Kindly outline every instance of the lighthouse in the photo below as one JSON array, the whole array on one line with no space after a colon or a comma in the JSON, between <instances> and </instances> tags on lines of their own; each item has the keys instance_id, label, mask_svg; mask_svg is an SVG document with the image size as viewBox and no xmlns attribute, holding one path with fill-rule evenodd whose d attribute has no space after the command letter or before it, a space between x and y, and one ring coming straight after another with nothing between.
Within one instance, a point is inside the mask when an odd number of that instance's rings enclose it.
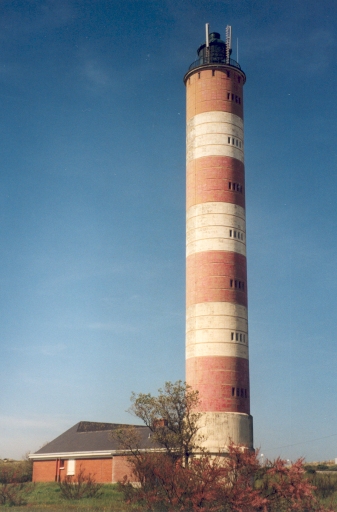
<instances>
[{"instance_id":1,"label":"lighthouse","mask_svg":"<svg viewBox=\"0 0 337 512\"><path fill-rule=\"evenodd\" d=\"M186 202L186 383L199 392L200 431L203 437L202 446L212 454L225 453L230 442L253 449L253 419L250 413L249 364L246 244L244 144L243 115L243 87L246 81L246 77L239 64L231 58L231 27L227 25L225 42L217 32L210 33L206 24L206 42L197 49L198 58L190 66L184 77L186 89L186 173L187 177Z\"/></svg>"}]
</instances>

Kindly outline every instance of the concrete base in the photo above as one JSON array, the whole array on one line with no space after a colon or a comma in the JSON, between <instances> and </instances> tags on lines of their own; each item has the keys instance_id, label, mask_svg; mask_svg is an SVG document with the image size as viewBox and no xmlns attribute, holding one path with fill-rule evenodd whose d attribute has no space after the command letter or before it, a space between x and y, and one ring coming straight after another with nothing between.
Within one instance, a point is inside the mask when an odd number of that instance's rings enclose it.
<instances>
[{"instance_id":1,"label":"concrete base","mask_svg":"<svg viewBox=\"0 0 337 512\"><path fill-rule=\"evenodd\" d=\"M200 420L200 428L199 433L202 437L201 446L211 454L217 454L228 452L228 445L232 442L236 445L245 445L248 449L253 450L253 418L251 415L239 413L208 412L203 414Z\"/></svg>"}]
</instances>

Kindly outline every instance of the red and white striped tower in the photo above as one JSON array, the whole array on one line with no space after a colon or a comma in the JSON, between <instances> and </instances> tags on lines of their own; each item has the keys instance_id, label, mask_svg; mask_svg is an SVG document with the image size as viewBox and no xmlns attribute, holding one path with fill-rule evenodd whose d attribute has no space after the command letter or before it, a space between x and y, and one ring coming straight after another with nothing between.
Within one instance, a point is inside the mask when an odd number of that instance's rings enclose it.
<instances>
[{"instance_id":1,"label":"red and white striped tower","mask_svg":"<svg viewBox=\"0 0 337 512\"><path fill-rule=\"evenodd\" d=\"M205 440L204 447L212 453L225 452L230 441L253 449L253 424L250 407L248 344L245 203L244 147L243 128L243 88L246 78L238 63L230 58L230 27L227 27L226 42L222 41L219 34L215 32L208 35L208 25L206 25L206 43L199 47L197 60L190 67L184 78L187 94L187 206L186 235L187 239L186 330L186 383L199 391L202 432Z\"/></svg>"}]
</instances>

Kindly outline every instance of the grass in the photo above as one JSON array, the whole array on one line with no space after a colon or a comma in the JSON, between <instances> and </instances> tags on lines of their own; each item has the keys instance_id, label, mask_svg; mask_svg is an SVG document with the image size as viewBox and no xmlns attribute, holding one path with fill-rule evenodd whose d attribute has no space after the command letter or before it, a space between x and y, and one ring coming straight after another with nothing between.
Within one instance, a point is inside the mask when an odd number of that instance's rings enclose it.
<instances>
[{"instance_id":1,"label":"grass","mask_svg":"<svg viewBox=\"0 0 337 512\"><path fill-rule=\"evenodd\" d=\"M125 512L130 511L130 506L123 502L122 494L117 491L117 486L112 484L103 485L102 490L102 496L99 498L84 498L80 500L73 500L69 501L62 498L59 487L57 483L38 483L33 485L33 490L25 496L26 506L10 507L11 512L27 511L32 512L41 512L46 511L53 512L57 512L61 511L66 512L70 511L75 512L93 512L97 511L104 512Z\"/></svg>"}]
</instances>

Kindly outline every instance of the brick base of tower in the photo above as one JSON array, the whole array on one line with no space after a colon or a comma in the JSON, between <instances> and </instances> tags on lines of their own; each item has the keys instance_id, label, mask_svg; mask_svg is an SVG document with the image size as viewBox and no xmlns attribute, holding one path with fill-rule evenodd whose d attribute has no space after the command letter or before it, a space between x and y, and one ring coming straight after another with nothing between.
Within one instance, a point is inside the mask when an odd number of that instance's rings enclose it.
<instances>
[{"instance_id":1,"label":"brick base of tower","mask_svg":"<svg viewBox=\"0 0 337 512\"><path fill-rule=\"evenodd\" d=\"M202 414L200 421L200 428L199 432L202 437L201 447L211 454L214 455L225 453L228 451L228 446L231 442L235 445L243 445L253 451L253 417L247 414L237 413L211 412L207 412Z\"/></svg>"}]
</instances>

